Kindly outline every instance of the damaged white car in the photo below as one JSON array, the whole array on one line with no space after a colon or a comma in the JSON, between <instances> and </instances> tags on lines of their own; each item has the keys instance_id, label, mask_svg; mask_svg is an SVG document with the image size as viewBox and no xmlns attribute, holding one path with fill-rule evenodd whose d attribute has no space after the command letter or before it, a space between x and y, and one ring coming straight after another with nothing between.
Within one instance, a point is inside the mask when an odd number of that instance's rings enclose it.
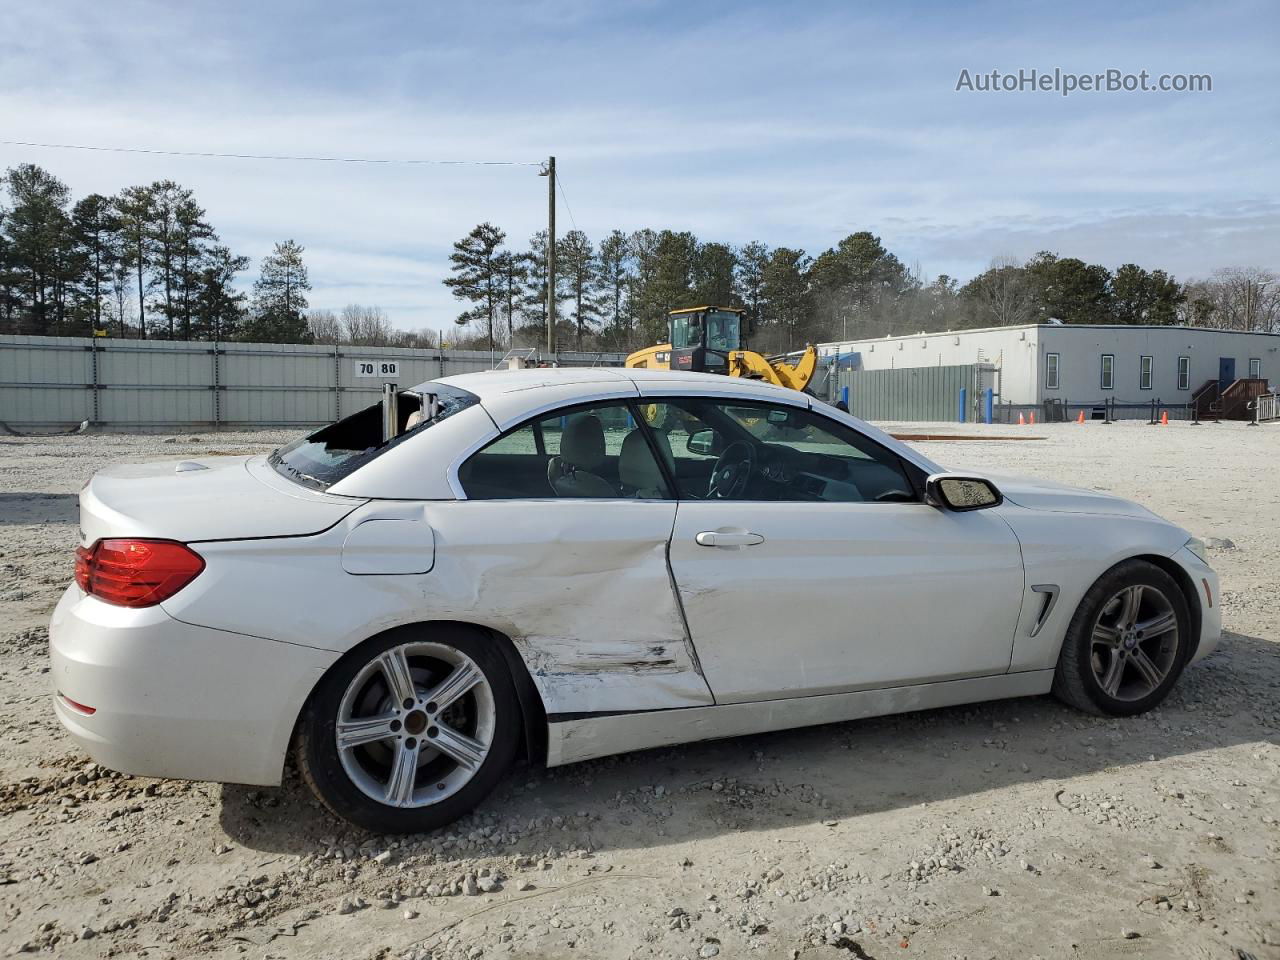
<instances>
[{"instance_id":1,"label":"damaged white car","mask_svg":"<svg viewBox=\"0 0 1280 960\"><path fill-rule=\"evenodd\" d=\"M76 576L53 615L51 649L56 715L95 761L130 774L277 785L291 749L307 782L335 814L376 832L422 831L443 825L478 805L520 754L552 766L641 748L1049 691L1094 714L1131 715L1160 703L1187 663L1212 651L1220 632L1217 583L1198 540L1143 508L1112 496L1048 484L951 473L871 426L801 393L722 376L602 368L481 373L423 383L268 455L118 467L99 472L83 490Z\"/></svg>"}]
</instances>

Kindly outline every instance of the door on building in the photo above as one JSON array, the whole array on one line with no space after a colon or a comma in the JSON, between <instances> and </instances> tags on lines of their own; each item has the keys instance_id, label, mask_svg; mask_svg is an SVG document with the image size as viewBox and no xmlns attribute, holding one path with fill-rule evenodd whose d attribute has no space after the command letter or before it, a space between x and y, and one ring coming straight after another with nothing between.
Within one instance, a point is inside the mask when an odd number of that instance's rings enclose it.
<instances>
[{"instance_id":1,"label":"door on building","mask_svg":"<svg viewBox=\"0 0 1280 960\"><path fill-rule=\"evenodd\" d=\"M1220 357L1219 364L1219 393L1224 392L1235 380L1235 357Z\"/></svg>"}]
</instances>

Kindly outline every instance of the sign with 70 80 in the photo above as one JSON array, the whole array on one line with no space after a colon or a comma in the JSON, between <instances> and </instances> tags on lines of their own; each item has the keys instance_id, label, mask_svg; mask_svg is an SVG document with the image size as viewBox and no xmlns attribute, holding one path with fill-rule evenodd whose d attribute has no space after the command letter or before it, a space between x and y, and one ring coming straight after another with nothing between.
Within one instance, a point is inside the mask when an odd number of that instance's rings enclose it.
<instances>
[{"instance_id":1,"label":"sign with 70 80","mask_svg":"<svg viewBox=\"0 0 1280 960\"><path fill-rule=\"evenodd\" d=\"M359 378L377 378L385 380L398 380L398 360L355 360L355 376Z\"/></svg>"}]
</instances>

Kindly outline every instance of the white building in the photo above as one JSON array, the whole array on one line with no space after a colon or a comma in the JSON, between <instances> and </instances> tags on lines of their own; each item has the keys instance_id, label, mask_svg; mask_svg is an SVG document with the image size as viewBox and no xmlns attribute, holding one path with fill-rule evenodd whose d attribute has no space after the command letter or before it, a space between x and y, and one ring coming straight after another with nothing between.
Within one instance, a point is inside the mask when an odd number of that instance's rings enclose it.
<instances>
[{"instance_id":1,"label":"white building","mask_svg":"<svg viewBox=\"0 0 1280 960\"><path fill-rule=\"evenodd\" d=\"M1080 404L1111 398L1121 404L1140 404L1156 398L1168 406L1188 403L1193 392L1212 380L1224 381L1224 386L1242 378L1269 378L1273 384L1280 383L1280 335L1170 326L1074 325L1051 323L954 331L822 344L819 357L839 357L841 368L860 370L992 363L997 371L994 387L1001 402L1036 405L1054 399Z\"/></svg>"}]
</instances>

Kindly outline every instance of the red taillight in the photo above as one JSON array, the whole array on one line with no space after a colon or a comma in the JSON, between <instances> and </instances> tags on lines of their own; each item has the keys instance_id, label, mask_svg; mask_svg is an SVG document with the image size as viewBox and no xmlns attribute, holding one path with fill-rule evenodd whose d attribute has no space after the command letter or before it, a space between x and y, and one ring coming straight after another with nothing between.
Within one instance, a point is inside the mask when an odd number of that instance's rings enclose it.
<instances>
[{"instance_id":1,"label":"red taillight","mask_svg":"<svg viewBox=\"0 0 1280 960\"><path fill-rule=\"evenodd\" d=\"M97 541L89 548L79 547L76 551L75 579L81 590L106 602L127 607L145 607L157 604L171 597L188 584L205 568L204 560L187 546L173 541L132 539L107 539Z\"/></svg>"},{"instance_id":2,"label":"red taillight","mask_svg":"<svg viewBox=\"0 0 1280 960\"><path fill-rule=\"evenodd\" d=\"M73 710L86 716L93 716L96 712L96 708L85 705L73 700L58 690L57 695L63 703Z\"/></svg>"}]
</instances>

